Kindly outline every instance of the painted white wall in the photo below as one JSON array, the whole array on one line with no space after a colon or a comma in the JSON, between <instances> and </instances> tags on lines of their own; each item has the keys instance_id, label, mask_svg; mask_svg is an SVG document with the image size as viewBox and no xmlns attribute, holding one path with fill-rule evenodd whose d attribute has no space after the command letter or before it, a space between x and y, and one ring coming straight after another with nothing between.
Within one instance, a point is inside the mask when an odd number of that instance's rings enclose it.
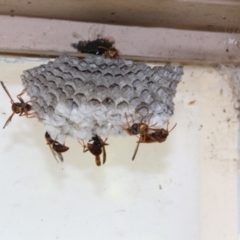
<instances>
[{"instance_id":1,"label":"painted white wall","mask_svg":"<svg viewBox=\"0 0 240 240\"><path fill-rule=\"evenodd\" d=\"M178 124L169 136L166 142L159 144L142 144L134 162L131 159L137 139L135 137L117 138L109 137L107 151L107 163L103 166L96 168L94 158L90 153L83 153L80 144L70 139L65 143L71 149L64 154L65 162L58 165L45 142L43 126L35 119L20 118L16 115L8 126L0 132L0 239L25 239L64 239L118 239L185 240L216 239L220 240L237 239L237 166L238 154L237 149L238 123L234 109L231 91L223 77L214 68L207 66L188 66L184 68L184 75L175 98L175 113L170 122L170 126ZM22 91L20 76L23 70L45 63L46 59L7 58L0 57L0 78L6 85L13 98ZM3 126L11 112L10 102L4 91L0 88L0 125ZM193 105L188 104L196 99Z\"/></svg>"}]
</instances>

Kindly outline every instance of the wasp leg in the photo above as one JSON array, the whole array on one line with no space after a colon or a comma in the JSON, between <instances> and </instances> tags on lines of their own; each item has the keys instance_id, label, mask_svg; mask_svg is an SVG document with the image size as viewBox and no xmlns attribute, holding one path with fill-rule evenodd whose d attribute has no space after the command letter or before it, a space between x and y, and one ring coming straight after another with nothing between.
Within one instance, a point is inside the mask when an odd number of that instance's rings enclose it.
<instances>
[{"instance_id":1,"label":"wasp leg","mask_svg":"<svg viewBox=\"0 0 240 240\"><path fill-rule=\"evenodd\" d=\"M132 162L134 160L138 150L140 143L140 141L138 141L137 144L137 146L136 146L134 154L132 158Z\"/></svg>"},{"instance_id":2,"label":"wasp leg","mask_svg":"<svg viewBox=\"0 0 240 240\"><path fill-rule=\"evenodd\" d=\"M10 117L8 119L3 127L3 129L8 125L15 113L12 113Z\"/></svg>"}]
</instances>

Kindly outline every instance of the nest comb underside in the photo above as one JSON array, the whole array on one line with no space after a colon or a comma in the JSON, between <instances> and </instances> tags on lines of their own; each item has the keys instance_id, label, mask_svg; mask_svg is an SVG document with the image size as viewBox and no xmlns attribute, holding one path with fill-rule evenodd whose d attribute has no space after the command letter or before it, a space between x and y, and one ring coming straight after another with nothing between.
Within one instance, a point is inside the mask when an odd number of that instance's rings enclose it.
<instances>
[{"instance_id":1,"label":"nest comb underside","mask_svg":"<svg viewBox=\"0 0 240 240\"><path fill-rule=\"evenodd\" d=\"M105 58L104 57L91 55L82 60L70 56L64 55L43 65L25 71L21 77L26 90L32 101L32 107L36 116L40 118L51 137L63 142L67 136L79 139L80 138L87 140L91 138L93 134L97 134L103 137L111 135L118 135L124 132L122 128L127 126L125 114L133 116L135 122L139 122L143 116L148 116L153 113L151 120L151 124L158 123L153 127L162 127L165 122L169 120L174 111L173 97L175 96L177 86L183 73L183 68L169 65L163 67L159 66L151 68L144 63L136 63L130 60Z\"/></svg>"}]
</instances>

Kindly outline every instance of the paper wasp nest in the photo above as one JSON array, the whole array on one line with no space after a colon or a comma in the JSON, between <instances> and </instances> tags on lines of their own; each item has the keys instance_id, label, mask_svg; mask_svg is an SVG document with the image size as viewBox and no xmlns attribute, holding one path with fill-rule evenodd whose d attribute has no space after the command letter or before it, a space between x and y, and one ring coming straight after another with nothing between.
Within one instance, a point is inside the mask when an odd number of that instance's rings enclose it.
<instances>
[{"instance_id":1,"label":"paper wasp nest","mask_svg":"<svg viewBox=\"0 0 240 240\"><path fill-rule=\"evenodd\" d=\"M158 123L153 127L161 127L169 118L173 114L174 108L173 98L176 92L176 87L180 80L183 73L182 67L178 67L167 65L164 67L159 66L151 68L144 63L136 63L130 60L105 58L100 56L91 55L82 60L75 57L64 55L48 63L32 69L24 71L22 78L23 84L27 89L27 93L33 102L31 104L36 116L40 118L51 137L59 140L64 141L67 136L89 140L93 134L97 134L103 137L111 135L118 135L124 133L122 126L127 126L126 122L125 113L129 116L132 114L135 122L142 119L141 115L146 117L154 111L150 124Z\"/></svg>"}]
</instances>

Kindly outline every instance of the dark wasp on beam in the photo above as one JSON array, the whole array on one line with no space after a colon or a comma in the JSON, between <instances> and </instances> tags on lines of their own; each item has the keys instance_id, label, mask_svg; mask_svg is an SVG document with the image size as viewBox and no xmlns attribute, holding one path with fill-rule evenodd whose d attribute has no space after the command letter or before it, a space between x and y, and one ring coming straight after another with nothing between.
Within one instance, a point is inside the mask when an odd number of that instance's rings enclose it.
<instances>
[{"instance_id":1,"label":"dark wasp on beam","mask_svg":"<svg viewBox=\"0 0 240 240\"><path fill-rule=\"evenodd\" d=\"M45 133L45 138L47 142L47 144L48 144L53 155L57 162L60 162L58 161L59 159L61 163L62 162L64 161L63 157L61 153L65 152L69 150L69 147L65 146L66 145L61 144L57 141L52 139L48 132Z\"/></svg>"},{"instance_id":2,"label":"dark wasp on beam","mask_svg":"<svg viewBox=\"0 0 240 240\"><path fill-rule=\"evenodd\" d=\"M95 157L96 164L97 166L101 166L101 163L100 156L103 152L103 165L106 161L106 153L105 146L109 144L106 143L107 139L107 138L103 141L98 135L94 135L91 140L90 139L86 146L84 142L81 138L82 144L79 140L79 142L83 147L83 151L84 153L88 151L90 151ZM89 143L92 142L94 143Z\"/></svg>"}]
</instances>

